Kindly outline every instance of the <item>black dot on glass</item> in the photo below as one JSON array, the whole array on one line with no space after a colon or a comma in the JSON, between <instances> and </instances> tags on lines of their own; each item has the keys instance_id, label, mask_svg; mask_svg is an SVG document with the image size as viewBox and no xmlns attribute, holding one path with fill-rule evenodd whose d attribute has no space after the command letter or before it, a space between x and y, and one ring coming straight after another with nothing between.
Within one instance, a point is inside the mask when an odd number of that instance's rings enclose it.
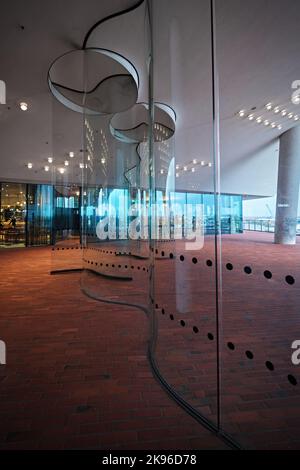
<instances>
[{"instance_id":1,"label":"black dot on glass","mask_svg":"<svg viewBox=\"0 0 300 470\"><path fill-rule=\"evenodd\" d=\"M180 261L184 261L184 256L182 254L180 257Z\"/></svg>"},{"instance_id":2,"label":"black dot on glass","mask_svg":"<svg viewBox=\"0 0 300 470\"><path fill-rule=\"evenodd\" d=\"M197 264L198 261L197 258L193 257L195 258L192 258L192 262L195 264Z\"/></svg>"},{"instance_id":3,"label":"black dot on glass","mask_svg":"<svg viewBox=\"0 0 300 470\"><path fill-rule=\"evenodd\" d=\"M126 264L125 266L126 270L128 267Z\"/></svg>"},{"instance_id":4,"label":"black dot on glass","mask_svg":"<svg viewBox=\"0 0 300 470\"><path fill-rule=\"evenodd\" d=\"M157 309L159 308L157 303L155 306L156 310Z\"/></svg>"},{"instance_id":5,"label":"black dot on glass","mask_svg":"<svg viewBox=\"0 0 300 470\"><path fill-rule=\"evenodd\" d=\"M211 267L213 264L211 260L207 260L206 262L207 266Z\"/></svg>"},{"instance_id":6,"label":"black dot on glass","mask_svg":"<svg viewBox=\"0 0 300 470\"><path fill-rule=\"evenodd\" d=\"M185 325L185 321L183 320L181 320L180 323L183 328Z\"/></svg>"},{"instance_id":7,"label":"black dot on glass","mask_svg":"<svg viewBox=\"0 0 300 470\"><path fill-rule=\"evenodd\" d=\"M169 255L170 259L173 259L174 257L173 253L170 253Z\"/></svg>"},{"instance_id":8,"label":"black dot on glass","mask_svg":"<svg viewBox=\"0 0 300 470\"><path fill-rule=\"evenodd\" d=\"M274 366L272 362L268 361L267 360L265 364L267 369L271 371L274 371Z\"/></svg>"},{"instance_id":9,"label":"black dot on glass","mask_svg":"<svg viewBox=\"0 0 300 470\"><path fill-rule=\"evenodd\" d=\"M247 350L245 353L247 358L251 360L255 357L254 356L252 352Z\"/></svg>"},{"instance_id":10,"label":"black dot on glass","mask_svg":"<svg viewBox=\"0 0 300 470\"><path fill-rule=\"evenodd\" d=\"M164 315L165 314L165 310L163 309L162 308L161 313Z\"/></svg>"},{"instance_id":11,"label":"black dot on glass","mask_svg":"<svg viewBox=\"0 0 300 470\"><path fill-rule=\"evenodd\" d=\"M252 272L252 271L251 267L247 266L245 267L244 268L244 272L247 274L251 274Z\"/></svg>"},{"instance_id":12,"label":"black dot on glass","mask_svg":"<svg viewBox=\"0 0 300 470\"><path fill-rule=\"evenodd\" d=\"M163 257L165 256L165 252L163 250L161 253L162 258Z\"/></svg>"},{"instance_id":13,"label":"black dot on glass","mask_svg":"<svg viewBox=\"0 0 300 470\"><path fill-rule=\"evenodd\" d=\"M155 253L158 254L158 250L156 248Z\"/></svg>"},{"instance_id":14,"label":"black dot on glass","mask_svg":"<svg viewBox=\"0 0 300 470\"><path fill-rule=\"evenodd\" d=\"M193 329L194 333L198 333L199 331L198 327L194 326Z\"/></svg>"},{"instance_id":15,"label":"black dot on glass","mask_svg":"<svg viewBox=\"0 0 300 470\"><path fill-rule=\"evenodd\" d=\"M286 282L290 285L293 285L295 282L295 280L293 276L287 275L285 278Z\"/></svg>"},{"instance_id":16,"label":"black dot on glass","mask_svg":"<svg viewBox=\"0 0 300 470\"><path fill-rule=\"evenodd\" d=\"M210 341L213 341L214 339L214 335L212 333L208 333L208 335L207 336Z\"/></svg>"},{"instance_id":17,"label":"black dot on glass","mask_svg":"<svg viewBox=\"0 0 300 470\"><path fill-rule=\"evenodd\" d=\"M228 342L227 345L228 348L233 351L234 349L235 351L235 346L232 342Z\"/></svg>"},{"instance_id":18,"label":"black dot on glass","mask_svg":"<svg viewBox=\"0 0 300 470\"><path fill-rule=\"evenodd\" d=\"M296 386L297 384L297 380L293 375L289 374L288 377L289 382L293 385Z\"/></svg>"},{"instance_id":19,"label":"black dot on glass","mask_svg":"<svg viewBox=\"0 0 300 470\"><path fill-rule=\"evenodd\" d=\"M272 274L269 270L265 270L264 273L265 278L270 279L272 278Z\"/></svg>"},{"instance_id":20,"label":"black dot on glass","mask_svg":"<svg viewBox=\"0 0 300 470\"><path fill-rule=\"evenodd\" d=\"M174 315L172 314L170 314L170 319L173 320L174 320Z\"/></svg>"},{"instance_id":21,"label":"black dot on glass","mask_svg":"<svg viewBox=\"0 0 300 470\"><path fill-rule=\"evenodd\" d=\"M231 271L232 269L233 271L233 265L231 263L227 263L226 266L227 270Z\"/></svg>"}]
</instances>

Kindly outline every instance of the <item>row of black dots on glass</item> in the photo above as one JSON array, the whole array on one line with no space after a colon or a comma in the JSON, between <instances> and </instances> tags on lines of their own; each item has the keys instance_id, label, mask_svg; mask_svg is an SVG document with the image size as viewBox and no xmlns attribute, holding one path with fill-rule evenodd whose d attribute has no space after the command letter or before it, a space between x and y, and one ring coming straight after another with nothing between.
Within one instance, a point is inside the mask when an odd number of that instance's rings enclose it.
<instances>
[{"instance_id":1,"label":"row of black dots on glass","mask_svg":"<svg viewBox=\"0 0 300 470\"><path fill-rule=\"evenodd\" d=\"M82 249L82 246L71 246L67 247L52 247L52 251L57 251L62 250L60 251L69 250L75 250Z\"/></svg>"},{"instance_id":2,"label":"row of black dots on glass","mask_svg":"<svg viewBox=\"0 0 300 470\"><path fill-rule=\"evenodd\" d=\"M119 265L106 263L91 261L93 260L83 259L84 263L85 261L86 263L94 266L105 267L110 268L108 267L122 269L130 269L134 270L135 269L147 272L149 272L149 269L145 267L141 266L132 266L134 265L128 266L126 263L125 265L117 264Z\"/></svg>"},{"instance_id":3,"label":"row of black dots on glass","mask_svg":"<svg viewBox=\"0 0 300 470\"><path fill-rule=\"evenodd\" d=\"M265 363L265 367L271 372L275 371L275 367L273 363L271 361L267 360ZM287 378L290 384L294 386L298 384L297 380L292 374L288 374ZM247 359L251 361L254 360L254 354L251 350L246 350L244 355L248 358ZM227 348L232 351L236 350L235 344L232 342L227 342ZM166 312L164 308L160 308L158 304L155 305L156 309L160 309L162 315L166 315ZM207 333L207 336L210 341L214 341L214 335L211 333ZM192 329L195 334L199 334L199 329L197 326L193 326ZM185 327L187 322L183 320L179 320L179 324L183 327ZM174 321L176 319L175 318L173 314L169 314L169 316L170 320Z\"/></svg>"},{"instance_id":4,"label":"row of black dots on glass","mask_svg":"<svg viewBox=\"0 0 300 470\"><path fill-rule=\"evenodd\" d=\"M286 275L285 278L285 282L290 285L294 285L295 283L295 279L294 277L290 275ZM273 274L270 270L266 270L262 273L264 277L269 280L273 278ZM253 269L249 266L244 266L243 270L245 274L250 275L253 273ZM225 268L229 271L233 271L234 267L232 263L226 263ZM213 264L212 260L206 260L206 264L209 268L213 266ZM198 259L194 256L191 260L193 264L197 264L198 263ZM180 255L179 258L181 262L185 262L185 258L184 255ZM171 252L169 256L172 260L173 255Z\"/></svg>"}]
</instances>

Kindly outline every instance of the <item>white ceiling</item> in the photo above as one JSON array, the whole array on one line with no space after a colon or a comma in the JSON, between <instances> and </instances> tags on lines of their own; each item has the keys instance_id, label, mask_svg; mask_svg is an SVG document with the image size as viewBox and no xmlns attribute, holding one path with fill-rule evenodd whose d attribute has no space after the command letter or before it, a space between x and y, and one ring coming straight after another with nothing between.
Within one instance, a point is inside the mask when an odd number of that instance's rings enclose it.
<instances>
[{"instance_id":1,"label":"white ceiling","mask_svg":"<svg viewBox=\"0 0 300 470\"><path fill-rule=\"evenodd\" d=\"M300 0L216 0L216 43L220 101L220 141L221 187L222 192L258 195L273 195L276 190L278 151L278 135L295 123L282 118L283 130L272 130L236 116L238 110L256 108L254 114L279 121L276 116L261 110L267 102L285 106L290 111L300 114L300 107L291 103L291 83L300 78L300 38L299 34L300 14ZM37 0L11 0L3 9L0 21L0 79L6 80L8 103L0 107L0 180L47 181L51 176L43 171L48 156L53 156L60 165L65 159L68 151L75 151L77 155L72 161L69 180L76 179L82 143L82 117L66 109L51 97L47 84L47 71L52 61L60 55L72 49L81 47L85 34L96 21L112 13L133 5L136 1L114 0L90 0L83 2L72 0L41 2ZM212 90L210 16L210 0L153 0L154 76L154 98L173 107L177 114L176 130L170 153L175 155L177 164L191 168L193 159L213 162ZM117 47L134 63L140 64L141 40L136 40L134 34L141 35L144 28L137 33L128 18L128 27L132 36L130 41L124 42L116 21L105 26L111 34L107 41ZM198 166L195 173L181 171L175 183L178 189L213 190L213 168ZM19 101L27 101L30 107L26 113L17 108ZM30 160L35 166L29 171L25 166ZM142 44L145 50L146 38L142 37ZM160 183L165 185L164 174Z\"/></svg>"}]
</instances>

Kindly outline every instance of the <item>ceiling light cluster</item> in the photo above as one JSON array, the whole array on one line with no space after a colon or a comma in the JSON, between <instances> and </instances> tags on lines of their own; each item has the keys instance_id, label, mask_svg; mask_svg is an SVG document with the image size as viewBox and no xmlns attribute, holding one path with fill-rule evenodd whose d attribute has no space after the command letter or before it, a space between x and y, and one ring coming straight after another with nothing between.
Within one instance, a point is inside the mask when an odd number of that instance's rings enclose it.
<instances>
[{"instance_id":1,"label":"ceiling light cluster","mask_svg":"<svg viewBox=\"0 0 300 470\"><path fill-rule=\"evenodd\" d=\"M269 128L278 130L282 130L283 126L283 122L273 121L273 119L268 116L263 114L267 112L270 113L274 113L278 119L284 118L284 122L291 121L299 121L300 118L299 115L289 111L288 109L283 106L275 105L275 106L270 102L265 105L263 110L256 114L252 112L248 113L245 109L240 110L237 114L240 118L244 118L250 121ZM299 104L300 102L300 96L299 98Z\"/></svg>"},{"instance_id":2,"label":"ceiling light cluster","mask_svg":"<svg viewBox=\"0 0 300 470\"><path fill-rule=\"evenodd\" d=\"M180 175L180 171L181 172L185 173L191 171L189 172L195 173L196 171L196 166L207 167L211 168L213 164L211 162L201 161L196 160L198 159L193 159L192 162L188 163L188 164L181 167L179 164L176 164L176 177L177 179Z\"/></svg>"},{"instance_id":3,"label":"ceiling light cluster","mask_svg":"<svg viewBox=\"0 0 300 470\"><path fill-rule=\"evenodd\" d=\"M61 167L57 168L57 169L60 174L64 174L67 168L70 164L70 161L66 159L63 163L65 167ZM51 167L47 164L42 167L45 172L49 172ZM47 158L47 163L51 164L54 162L54 158L52 156ZM67 155L71 158L73 158L75 157L75 153L74 151L70 151ZM28 169L32 169L33 167L33 163L29 162L26 165ZM21 108L21 104L20 102L20 106ZM81 167L84 168L84 167L85 166Z\"/></svg>"}]
</instances>

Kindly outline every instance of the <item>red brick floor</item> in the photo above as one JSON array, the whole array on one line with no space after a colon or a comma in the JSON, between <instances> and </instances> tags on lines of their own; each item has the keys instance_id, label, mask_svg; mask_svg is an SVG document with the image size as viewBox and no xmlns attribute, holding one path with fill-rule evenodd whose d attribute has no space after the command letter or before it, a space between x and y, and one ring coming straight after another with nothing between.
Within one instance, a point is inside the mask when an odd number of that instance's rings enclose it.
<instances>
[{"instance_id":1,"label":"red brick floor","mask_svg":"<svg viewBox=\"0 0 300 470\"><path fill-rule=\"evenodd\" d=\"M148 321L142 311L130 307L106 304L87 298L79 289L80 273L49 276L53 251L43 248L0 250L0 285L1 299L0 338L7 343L7 366L0 365L0 449L90 449L224 449L225 445L190 417L169 398L153 377L146 356L149 333ZM64 256L74 256L75 251L69 250Z\"/></svg>"}]
</instances>

